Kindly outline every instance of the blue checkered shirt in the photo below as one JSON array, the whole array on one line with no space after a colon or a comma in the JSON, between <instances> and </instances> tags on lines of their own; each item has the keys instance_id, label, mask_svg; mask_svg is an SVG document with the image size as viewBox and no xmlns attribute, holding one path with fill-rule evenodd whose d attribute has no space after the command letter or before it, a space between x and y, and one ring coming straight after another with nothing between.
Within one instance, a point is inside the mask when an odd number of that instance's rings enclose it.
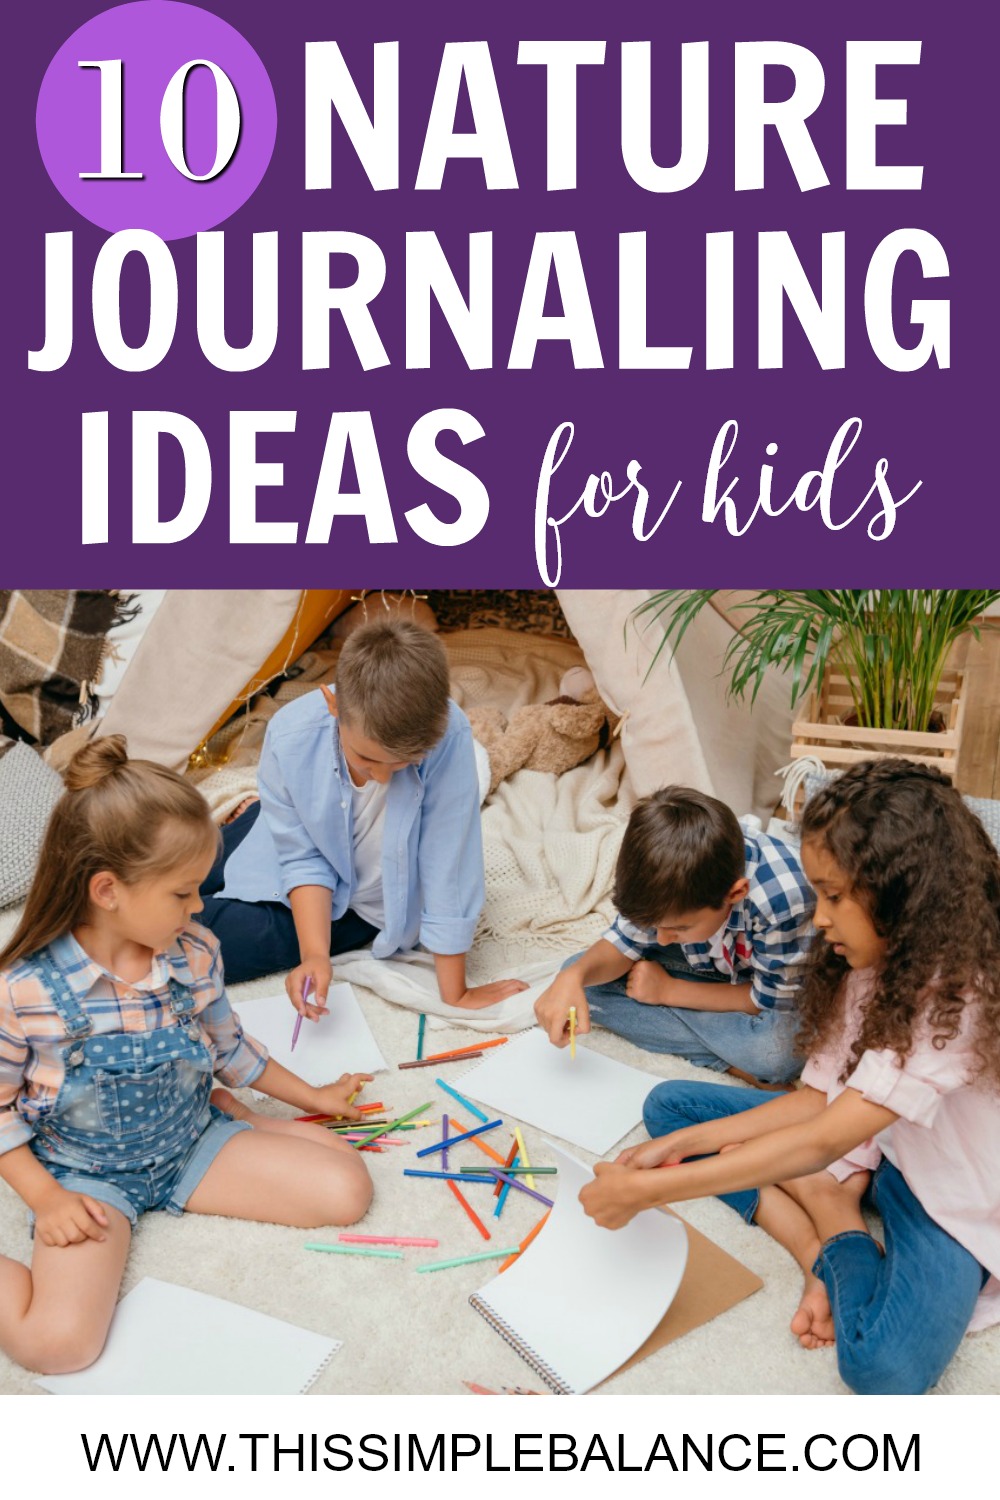
<instances>
[{"instance_id":1,"label":"blue checkered shirt","mask_svg":"<svg viewBox=\"0 0 1000 1500\"><path fill-rule=\"evenodd\" d=\"M793 1010L806 956L815 931L811 923L816 898L805 877L796 850L765 834L745 834L746 876L750 884L746 897L732 908L718 941L678 944L692 970L727 974L733 984L751 983L751 998L758 1008ZM639 927L620 914L602 936L632 961L646 958L657 945L655 929Z\"/></svg>"}]
</instances>

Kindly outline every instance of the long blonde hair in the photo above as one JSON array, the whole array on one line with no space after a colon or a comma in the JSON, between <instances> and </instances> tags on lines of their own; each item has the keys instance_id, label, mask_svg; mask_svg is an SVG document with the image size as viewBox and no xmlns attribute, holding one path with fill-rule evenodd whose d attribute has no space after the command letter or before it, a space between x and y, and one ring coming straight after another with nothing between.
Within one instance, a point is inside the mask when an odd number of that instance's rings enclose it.
<instances>
[{"instance_id":1,"label":"long blonde hair","mask_svg":"<svg viewBox=\"0 0 1000 1500\"><path fill-rule=\"evenodd\" d=\"M89 885L94 874L107 869L128 886L170 869L203 852L218 833L205 800L195 788L169 769L148 761L128 759L125 736L113 735L91 741L74 755L64 774L66 789L51 814L24 913L9 943L0 952L0 968L9 967L87 920L90 909Z\"/></svg>"}]
</instances>

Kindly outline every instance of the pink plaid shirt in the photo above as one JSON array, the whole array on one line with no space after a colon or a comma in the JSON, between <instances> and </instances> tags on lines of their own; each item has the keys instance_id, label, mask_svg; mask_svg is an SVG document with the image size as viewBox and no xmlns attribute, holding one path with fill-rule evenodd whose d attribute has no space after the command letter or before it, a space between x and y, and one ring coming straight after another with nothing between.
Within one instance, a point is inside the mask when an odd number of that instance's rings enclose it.
<instances>
[{"instance_id":1,"label":"pink plaid shirt","mask_svg":"<svg viewBox=\"0 0 1000 1500\"><path fill-rule=\"evenodd\" d=\"M93 1034L146 1033L177 1024L170 1006L170 977L193 992L194 1012L214 1061L213 1071L226 1085L237 1087L253 1083L269 1060L266 1049L246 1035L225 994L218 940L209 931L193 923L166 953L155 954L149 976L133 985L108 972L88 955L69 933L52 942L49 951L79 1005L92 1022ZM0 1155L32 1139L35 1122L53 1107L64 1077L66 1030L31 956L0 974Z\"/></svg>"}]
</instances>

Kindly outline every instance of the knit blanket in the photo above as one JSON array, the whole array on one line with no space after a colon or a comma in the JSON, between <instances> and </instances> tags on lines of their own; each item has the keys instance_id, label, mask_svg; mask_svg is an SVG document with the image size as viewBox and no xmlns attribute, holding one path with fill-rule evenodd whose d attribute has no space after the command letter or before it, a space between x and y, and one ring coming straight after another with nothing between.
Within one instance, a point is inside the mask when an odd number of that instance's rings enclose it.
<instances>
[{"instance_id":1,"label":"knit blanket","mask_svg":"<svg viewBox=\"0 0 1000 1500\"><path fill-rule=\"evenodd\" d=\"M108 632L129 607L129 596L109 591L65 590L0 590L0 702L7 731L46 746L90 716L97 704L92 685L100 675Z\"/></svg>"}]
</instances>

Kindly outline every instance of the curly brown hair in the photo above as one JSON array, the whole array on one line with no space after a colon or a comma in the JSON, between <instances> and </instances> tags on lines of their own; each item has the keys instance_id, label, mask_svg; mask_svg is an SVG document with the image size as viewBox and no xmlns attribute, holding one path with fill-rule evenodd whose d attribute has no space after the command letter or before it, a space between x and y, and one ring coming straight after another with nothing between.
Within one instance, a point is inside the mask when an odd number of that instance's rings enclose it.
<instances>
[{"instance_id":1,"label":"curly brown hair","mask_svg":"<svg viewBox=\"0 0 1000 1500\"><path fill-rule=\"evenodd\" d=\"M929 1029L934 1047L941 1048L957 1036L970 995L975 1003L973 1042L980 1059L982 1082L1000 1088L1000 858L983 827L951 784L937 770L898 758L861 762L833 779L806 804L802 820L802 842L822 845L851 882L851 895L865 906L877 932L886 942L885 954L841 1080L845 1081L867 1049L892 1049L901 1061L911 1053L918 1025ZM799 1003L802 1020L799 1045L808 1055L832 1040L841 1025L847 961L819 940L812 947Z\"/></svg>"}]
</instances>

